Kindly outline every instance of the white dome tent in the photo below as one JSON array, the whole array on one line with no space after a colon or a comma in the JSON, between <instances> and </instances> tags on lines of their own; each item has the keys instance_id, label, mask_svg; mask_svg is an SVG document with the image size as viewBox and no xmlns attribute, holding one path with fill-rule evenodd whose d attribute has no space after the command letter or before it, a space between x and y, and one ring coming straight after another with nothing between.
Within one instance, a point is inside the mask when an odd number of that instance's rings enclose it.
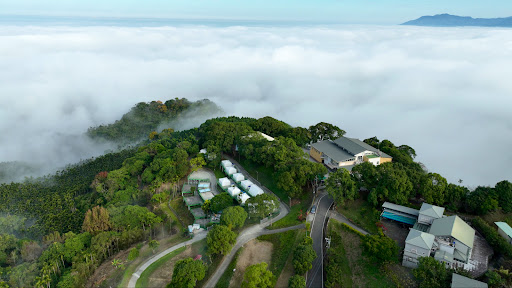
<instances>
[{"instance_id":1,"label":"white dome tent","mask_svg":"<svg viewBox=\"0 0 512 288\"><path fill-rule=\"evenodd\" d=\"M264 194L263 190L259 187L256 185L252 185L248 191L248 194L252 197L258 196L259 195Z\"/></svg>"},{"instance_id":2,"label":"white dome tent","mask_svg":"<svg viewBox=\"0 0 512 288\"><path fill-rule=\"evenodd\" d=\"M247 191L248 189L249 191L250 186L255 184L252 184L254 183L249 180L243 180L245 181L241 181L240 184L243 189Z\"/></svg>"},{"instance_id":3,"label":"white dome tent","mask_svg":"<svg viewBox=\"0 0 512 288\"><path fill-rule=\"evenodd\" d=\"M229 187L228 189L228 193L233 197L234 197L238 196L241 192L241 190L237 187L232 186L234 187Z\"/></svg>"},{"instance_id":4,"label":"white dome tent","mask_svg":"<svg viewBox=\"0 0 512 288\"><path fill-rule=\"evenodd\" d=\"M232 175L232 179L237 183L241 182L241 181L245 180L245 176L241 173L236 173Z\"/></svg>"}]
</instances>

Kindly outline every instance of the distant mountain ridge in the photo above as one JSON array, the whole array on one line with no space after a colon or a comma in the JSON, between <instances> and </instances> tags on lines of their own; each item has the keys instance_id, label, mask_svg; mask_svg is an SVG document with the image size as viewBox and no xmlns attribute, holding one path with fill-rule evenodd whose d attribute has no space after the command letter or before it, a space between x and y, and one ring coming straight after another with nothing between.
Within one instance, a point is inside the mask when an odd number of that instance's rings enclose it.
<instances>
[{"instance_id":1,"label":"distant mountain ridge","mask_svg":"<svg viewBox=\"0 0 512 288\"><path fill-rule=\"evenodd\" d=\"M403 25L426 26L444 27L467 26L495 27L512 27L512 17L500 18L474 18L466 16L466 17L447 14L440 14L432 16L423 16L417 19L400 24Z\"/></svg>"}]
</instances>

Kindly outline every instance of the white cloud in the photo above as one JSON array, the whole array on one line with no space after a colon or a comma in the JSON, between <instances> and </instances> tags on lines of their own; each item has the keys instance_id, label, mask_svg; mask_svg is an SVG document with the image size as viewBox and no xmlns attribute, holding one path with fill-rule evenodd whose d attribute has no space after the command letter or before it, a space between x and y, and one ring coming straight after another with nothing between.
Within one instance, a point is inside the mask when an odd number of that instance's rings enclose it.
<instances>
[{"instance_id":1,"label":"white cloud","mask_svg":"<svg viewBox=\"0 0 512 288\"><path fill-rule=\"evenodd\" d=\"M428 28L393 26L294 27L282 28L231 27L227 28L189 27L126 28L122 27L15 27L3 26L0 34L0 161L31 160L60 164L100 153L109 147L93 145L87 140L67 135L78 135L91 126L114 121L137 102L183 97L194 100L208 98L223 106L228 114L258 117L270 115L296 125L307 126L322 121L333 123L348 131L348 135L361 138L377 136L381 139L387 138L397 144L408 144L417 150L419 161L424 162L431 171L439 172L453 182L461 178L468 185L493 185L498 181L511 178L512 155L508 150L512 145L512 80L512 35L508 29L456 28Z\"/></svg>"}]
</instances>

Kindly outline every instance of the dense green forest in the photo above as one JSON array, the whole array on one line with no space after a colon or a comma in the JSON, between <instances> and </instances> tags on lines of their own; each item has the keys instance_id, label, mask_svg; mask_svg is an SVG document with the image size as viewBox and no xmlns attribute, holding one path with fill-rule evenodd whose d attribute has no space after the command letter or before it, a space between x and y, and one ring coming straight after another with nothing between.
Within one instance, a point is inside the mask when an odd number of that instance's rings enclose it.
<instances>
[{"instance_id":1,"label":"dense green forest","mask_svg":"<svg viewBox=\"0 0 512 288\"><path fill-rule=\"evenodd\" d=\"M310 162L302 148L309 143L324 139L334 139L346 133L338 127L322 122L308 128L294 127L271 117L257 119L241 117L226 117L210 119L197 128L179 132L169 128L156 133L157 125L169 117L180 118L182 112L193 107L211 106L208 101L191 103L184 99L175 99L164 102L139 103L121 120L113 124L88 130L90 135L120 142L138 140L143 136L146 140L137 146L72 165L52 175L19 183L0 184L0 285L15 287L82 287L98 266L109 257L142 241L148 240L158 232L166 230L172 220L156 204L173 197L171 190L161 190L163 183L174 187L192 171L204 165L214 168L219 166L223 153L244 158L273 170L272 177L278 187L292 198L300 198L327 169L322 164ZM376 207L385 200L406 205L421 199L434 204L447 206L451 210L483 215L497 209L512 210L512 185L506 180L493 187L479 187L473 192L462 186L450 184L439 174L427 172L422 165L414 161L415 150L407 145L396 146L388 140L379 141L375 136L364 141L392 156L394 161L376 167L367 163L355 166L352 175L341 171L332 174L329 192L340 205L347 200L363 197ZM260 131L275 137L275 141L268 141L255 131ZM206 148L207 154L199 154L200 148Z\"/></svg>"},{"instance_id":2,"label":"dense green forest","mask_svg":"<svg viewBox=\"0 0 512 288\"><path fill-rule=\"evenodd\" d=\"M163 102L159 101L153 101L149 103L141 102L136 105L127 113L123 115L121 119L112 124L98 126L89 128L87 134L94 139L103 139L123 145L132 144L142 139L146 139L149 133L156 130L161 126L170 126L170 122L181 117L192 117L193 114L200 115L212 115L217 114L222 111L217 105L207 99L194 102L191 102L184 98L176 98Z\"/></svg>"}]
</instances>

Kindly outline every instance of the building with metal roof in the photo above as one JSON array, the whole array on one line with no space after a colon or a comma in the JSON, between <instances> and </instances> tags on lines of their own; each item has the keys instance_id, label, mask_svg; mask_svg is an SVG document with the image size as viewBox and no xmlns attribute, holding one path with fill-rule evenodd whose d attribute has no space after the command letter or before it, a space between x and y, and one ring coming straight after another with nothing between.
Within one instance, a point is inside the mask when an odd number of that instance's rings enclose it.
<instances>
[{"instance_id":1,"label":"building with metal roof","mask_svg":"<svg viewBox=\"0 0 512 288\"><path fill-rule=\"evenodd\" d=\"M354 138L341 137L333 141L327 140L318 142L311 144L310 156L317 161L323 163L331 169L336 169L348 166L352 166L364 162L369 162L375 165L378 165L385 162L392 162L392 157L365 143L364 142Z\"/></svg>"},{"instance_id":2,"label":"building with metal roof","mask_svg":"<svg viewBox=\"0 0 512 288\"><path fill-rule=\"evenodd\" d=\"M423 203L419 211L418 223L426 225L431 225L434 220L437 219L442 218L445 210L445 208L433 205L427 203Z\"/></svg>"},{"instance_id":3,"label":"building with metal roof","mask_svg":"<svg viewBox=\"0 0 512 288\"><path fill-rule=\"evenodd\" d=\"M451 288L488 288L488 284L483 282L479 281L453 273L452 276Z\"/></svg>"},{"instance_id":4,"label":"building with metal roof","mask_svg":"<svg viewBox=\"0 0 512 288\"><path fill-rule=\"evenodd\" d=\"M495 223L498 227L498 232L502 237L506 239L508 243L512 244L512 229L507 223L503 222L495 222Z\"/></svg>"},{"instance_id":5,"label":"building with metal roof","mask_svg":"<svg viewBox=\"0 0 512 288\"><path fill-rule=\"evenodd\" d=\"M468 263L469 259L470 259L473 247L475 235L475 230L471 227L458 216L452 216L434 220L429 230L429 233L435 235L436 239L439 244L439 250L452 251L454 259L463 263Z\"/></svg>"},{"instance_id":6,"label":"building with metal roof","mask_svg":"<svg viewBox=\"0 0 512 288\"><path fill-rule=\"evenodd\" d=\"M419 210L403 206L388 202L384 202L383 206L383 212L381 213L381 217L407 224L411 225L411 226L415 224L419 214Z\"/></svg>"},{"instance_id":7,"label":"building with metal roof","mask_svg":"<svg viewBox=\"0 0 512 288\"><path fill-rule=\"evenodd\" d=\"M409 233L405 241L405 245L402 265L408 267L412 268L416 268L420 257L429 257L435 240L435 236L431 234L418 231L414 229L410 229Z\"/></svg>"}]
</instances>

